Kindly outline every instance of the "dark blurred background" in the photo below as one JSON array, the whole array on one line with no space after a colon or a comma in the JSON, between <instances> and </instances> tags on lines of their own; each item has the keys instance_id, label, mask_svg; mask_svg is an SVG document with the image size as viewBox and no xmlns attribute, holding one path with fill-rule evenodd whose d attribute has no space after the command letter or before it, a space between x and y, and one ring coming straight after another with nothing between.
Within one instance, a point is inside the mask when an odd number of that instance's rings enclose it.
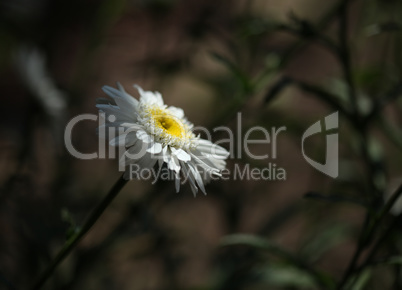
<instances>
[{"instance_id":1,"label":"dark blurred background","mask_svg":"<svg viewBox=\"0 0 402 290\"><path fill-rule=\"evenodd\" d=\"M297 0L273 1L102 0L94 1L0 0L0 7L0 147L0 289L28 289L61 247L66 239L83 221L118 178L117 161L104 159L78 160L69 154L64 146L63 133L68 120L80 114L96 114L95 99L105 96L100 87L120 82L136 99L139 93L131 86L138 83L144 90L161 91L166 104L183 108L188 119L196 125L211 128L221 125L236 129L236 113L241 111L243 132L254 125L268 128L286 126L286 131L278 140L278 158L260 161L250 160L246 157L228 159L228 169L233 170L235 164L264 168L269 161L286 170L286 181L246 180L214 181L207 186L208 195L194 198L187 184L176 194L172 182L130 181L73 253L61 265L43 289L330 289L331 281L340 281L355 250L365 213L380 205L399 184L402 168L402 148L400 103L402 69L401 2L394 0L341 1ZM336 110L340 109L340 176L333 179L317 171L304 160L301 151L301 135L310 125ZM400 270L398 266L378 267L367 272L356 289L400 289ZM78 151L90 153L98 150L97 121L83 121L74 128L72 142ZM306 145L306 153L316 160L325 161L325 135L313 137ZM381 258L400 254L400 234L395 230L377 254ZM362 115L374 115L370 122L363 122L355 115L344 117L353 107L350 97L351 82L357 99L355 106ZM349 62L345 66L344 55L335 53L334 45L349 48ZM252 145L252 153L271 154L266 145ZM221 133L215 133L213 138L227 138ZM346 6L346 16L339 11L342 5ZM399 216L399 208L393 206L393 214ZM324 274L316 276L311 267ZM347 32L342 45L342 29Z\"/></svg>"}]
</instances>

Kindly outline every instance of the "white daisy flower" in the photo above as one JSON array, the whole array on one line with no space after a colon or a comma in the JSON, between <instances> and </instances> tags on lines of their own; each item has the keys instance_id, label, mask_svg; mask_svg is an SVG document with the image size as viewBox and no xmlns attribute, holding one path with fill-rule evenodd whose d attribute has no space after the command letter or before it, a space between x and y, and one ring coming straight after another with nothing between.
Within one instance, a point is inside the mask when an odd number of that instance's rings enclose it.
<instances>
[{"instance_id":1,"label":"white daisy flower","mask_svg":"<svg viewBox=\"0 0 402 290\"><path fill-rule=\"evenodd\" d=\"M176 191L179 191L181 178L188 181L195 196L199 188L206 195L204 184L214 176L221 176L221 172L226 166L225 159L230 155L227 150L207 140L196 137L192 131L193 126L184 116L183 110L172 106L168 107L164 104L161 94L157 92L143 91L141 87L135 85L140 95L139 101L127 93L119 83L117 89L107 86L102 87L104 92L114 99L114 103L110 102L98 101L97 108L108 116L105 120L105 128L113 127L119 129L116 137L111 137L109 143L114 146L125 146L125 151L119 162L126 167L125 178L130 179L130 166L135 165L143 169L153 169L156 164L159 169L166 163L167 167L173 174L175 179Z\"/></svg>"}]
</instances>

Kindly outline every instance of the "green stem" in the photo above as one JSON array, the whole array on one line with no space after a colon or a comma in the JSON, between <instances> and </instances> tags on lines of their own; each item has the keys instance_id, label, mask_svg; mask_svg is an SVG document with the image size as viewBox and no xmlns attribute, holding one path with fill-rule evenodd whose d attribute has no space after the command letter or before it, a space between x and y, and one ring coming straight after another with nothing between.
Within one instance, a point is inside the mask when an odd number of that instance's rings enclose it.
<instances>
[{"instance_id":1,"label":"green stem","mask_svg":"<svg viewBox=\"0 0 402 290\"><path fill-rule=\"evenodd\" d=\"M373 164L372 160L367 147L368 142L367 133L367 127L362 128L360 111L359 109L355 85L353 77L351 59L348 43L349 22L348 19L348 7L349 1L341 1L338 12L339 18L339 43L340 49L339 54L339 58L342 68L345 80L348 86L348 93L352 109L351 120L357 132L360 133L361 139L361 148L365 162L369 168L368 172L370 188L375 189L375 198L378 198L378 191L374 179L376 173ZM371 232L372 219L369 210L366 213L364 224L360 234L357 246L352 258L339 284L337 289L343 289L349 279L353 274L360 258L364 250L370 242Z\"/></svg>"},{"instance_id":2,"label":"green stem","mask_svg":"<svg viewBox=\"0 0 402 290\"><path fill-rule=\"evenodd\" d=\"M372 261L375 256L380 249L383 244L395 228L397 224L397 218L394 218L393 222L388 226L382 235L377 241L373 247L363 263L362 264L355 272L358 273L362 272L364 269L372 264Z\"/></svg>"},{"instance_id":3,"label":"green stem","mask_svg":"<svg viewBox=\"0 0 402 290\"><path fill-rule=\"evenodd\" d=\"M361 238L358 245L357 249L341 282L338 287L338 289L342 289L345 285L349 278L354 274L361 271L370 261L384 240L381 238L377 244L373 248L371 252L366 259L362 266L357 269L355 269L359 258L364 249L369 245L372 237L386 215L390 211L392 207L395 203L402 195L402 186L401 184L392 196L383 207L381 210L371 223L367 223L367 219L369 215L367 213L365 224L363 228ZM393 229L393 223L389 228L384 235L388 235L388 232Z\"/></svg>"},{"instance_id":4,"label":"green stem","mask_svg":"<svg viewBox=\"0 0 402 290\"><path fill-rule=\"evenodd\" d=\"M349 28L348 17L348 1L344 1L340 4L339 11L339 36L340 48L339 55L345 80L348 86L350 100L351 102L352 108L357 117L360 117L355 86L353 78L352 68L351 61L350 53L348 43L348 32Z\"/></svg>"},{"instance_id":5,"label":"green stem","mask_svg":"<svg viewBox=\"0 0 402 290\"><path fill-rule=\"evenodd\" d=\"M42 274L32 288L32 290L39 290L46 282L51 276L57 267L69 254L76 246L79 242L91 228L100 217L104 211L117 195L129 180L125 180L122 175L105 197L92 212L80 230L67 241L63 247Z\"/></svg>"},{"instance_id":6,"label":"green stem","mask_svg":"<svg viewBox=\"0 0 402 290\"><path fill-rule=\"evenodd\" d=\"M370 220L370 215L368 211L366 214L364 223L359 237L358 244L351 260L337 288L339 290L343 289L343 288L350 277L353 274L358 261L362 253L366 246L366 238L365 240L367 230Z\"/></svg>"}]
</instances>

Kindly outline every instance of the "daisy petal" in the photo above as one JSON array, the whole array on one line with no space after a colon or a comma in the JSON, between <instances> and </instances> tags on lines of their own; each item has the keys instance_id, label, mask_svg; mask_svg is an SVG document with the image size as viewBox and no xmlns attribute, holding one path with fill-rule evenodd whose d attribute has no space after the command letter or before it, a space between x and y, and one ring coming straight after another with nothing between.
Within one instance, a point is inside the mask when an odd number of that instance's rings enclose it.
<instances>
[{"instance_id":1,"label":"daisy petal","mask_svg":"<svg viewBox=\"0 0 402 290\"><path fill-rule=\"evenodd\" d=\"M182 119L184 116L184 111L180 108L178 108L173 106L169 106L167 110L171 112L172 114L173 115L178 118Z\"/></svg>"},{"instance_id":2,"label":"daisy petal","mask_svg":"<svg viewBox=\"0 0 402 290\"><path fill-rule=\"evenodd\" d=\"M143 130L138 130L136 134L138 139L139 139L145 143L150 143L152 142L152 138L151 137L148 133Z\"/></svg>"},{"instance_id":3,"label":"daisy petal","mask_svg":"<svg viewBox=\"0 0 402 290\"><path fill-rule=\"evenodd\" d=\"M193 164L189 163L188 164L190 171L193 175L198 186L204 194L205 196L206 194L206 193L202 179L202 178L199 172L195 166Z\"/></svg>"},{"instance_id":4,"label":"daisy petal","mask_svg":"<svg viewBox=\"0 0 402 290\"><path fill-rule=\"evenodd\" d=\"M150 104L156 104L160 106L164 106L164 103L161 94L158 92L153 93L153 92L148 91L144 91L140 86L136 85L133 86L138 90L138 91L140 95L140 102L142 102Z\"/></svg>"},{"instance_id":5,"label":"daisy petal","mask_svg":"<svg viewBox=\"0 0 402 290\"><path fill-rule=\"evenodd\" d=\"M178 193L180 189L180 176L179 174L175 174L175 185L176 193Z\"/></svg>"},{"instance_id":6,"label":"daisy petal","mask_svg":"<svg viewBox=\"0 0 402 290\"><path fill-rule=\"evenodd\" d=\"M194 196L195 197L198 191L198 189L193 178L192 174L191 174L189 169L187 168L187 164L181 162L182 167L185 178L186 179L188 179L190 186Z\"/></svg>"},{"instance_id":7,"label":"daisy petal","mask_svg":"<svg viewBox=\"0 0 402 290\"><path fill-rule=\"evenodd\" d=\"M181 169L179 161L174 155L171 155L171 157L167 164L169 169L175 171L176 173L180 172L180 167Z\"/></svg>"},{"instance_id":8,"label":"daisy petal","mask_svg":"<svg viewBox=\"0 0 402 290\"><path fill-rule=\"evenodd\" d=\"M126 111L122 111L118 106L115 106L107 104L97 104L96 107L102 112L109 116L114 116L116 121L136 122L136 116L130 112Z\"/></svg>"},{"instance_id":9,"label":"daisy petal","mask_svg":"<svg viewBox=\"0 0 402 290\"><path fill-rule=\"evenodd\" d=\"M162 145L160 143L156 142L154 142L151 147L147 149L147 153L148 152L152 154L157 154L161 152L162 150Z\"/></svg>"},{"instance_id":10,"label":"daisy petal","mask_svg":"<svg viewBox=\"0 0 402 290\"><path fill-rule=\"evenodd\" d=\"M221 157L225 159L231 154L224 148L207 140L201 139L198 140L197 149L204 153L211 154L215 157Z\"/></svg>"},{"instance_id":11,"label":"daisy petal","mask_svg":"<svg viewBox=\"0 0 402 290\"><path fill-rule=\"evenodd\" d=\"M186 152L182 149L181 148L177 149L176 149L172 147L172 152L179 160L184 161L186 162L191 160L191 156Z\"/></svg>"},{"instance_id":12,"label":"daisy petal","mask_svg":"<svg viewBox=\"0 0 402 290\"><path fill-rule=\"evenodd\" d=\"M108 86L103 86L102 90L111 97L112 97L121 110L125 111L128 113L132 112L136 112L138 104L138 102L135 98L128 94L124 92L122 92L112 87Z\"/></svg>"}]
</instances>

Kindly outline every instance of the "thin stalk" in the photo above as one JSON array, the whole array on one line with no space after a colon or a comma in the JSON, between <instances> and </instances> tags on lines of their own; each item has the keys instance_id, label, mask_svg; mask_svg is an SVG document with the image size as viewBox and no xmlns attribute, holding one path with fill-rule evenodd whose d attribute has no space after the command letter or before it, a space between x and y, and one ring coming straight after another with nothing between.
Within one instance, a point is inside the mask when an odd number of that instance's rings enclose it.
<instances>
[{"instance_id":1,"label":"thin stalk","mask_svg":"<svg viewBox=\"0 0 402 290\"><path fill-rule=\"evenodd\" d=\"M358 261L366 245L366 239L365 239L367 230L370 220L370 216L368 212L367 211L365 218L364 224L361 231L359 239L358 244L351 260L337 288L339 290L343 289L343 288L350 277L353 274Z\"/></svg>"},{"instance_id":2,"label":"thin stalk","mask_svg":"<svg viewBox=\"0 0 402 290\"><path fill-rule=\"evenodd\" d=\"M402 195L402 185L401 185L383 207L376 217L372 223L368 223L368 219L369 215L366 215L366 219L359 242L358 246L345 274L337 289L342 289L350 277L357 272L361 271L369 262L375 254L379 248L385 238L389 233L392 229L394 225L392 224L385 233L383 237L377 243L373 248L371 252L368 256L363 264L363 266L357 269L356 268L357 263L364 249L370 244L371 238L386 215L390 210L395 203Z\"/></svg>"},{"instance_id":3,"label":"thin stalk","mask_svg":"<svg viewBox=\"0 0 402 290\"><path fill-rule=\"evenodd\" d=\"M368 142L366 126L362 126L355 85L353 78L351 59L348 43L348 33L349 29L348 12L348 7L349 1L341 1L338 12L339 18L339 58L342 68L345 80L348 86L348 93L352 109L352 116L351 120L357 132L359 132L361 136L361 148L365 162L369 168L368 174L369 178L368 179L370 186L375 192L376 199L379 193L374 182L375 172L373 165L367 146ZM369 211L367 211L356 249L346 270L339 284L337 289L343 289L349 279L354 272L360 258L364 250L370 242L370 238L374 229L372 219Z\"/></svg>"},{"instance_id":4,"label":"thin stalk","mask_svg":"<svg viewBox=\"0 0 402 290\"><path fill-rule=\"evenodd\" d=\"M367 257L360 267L356 270L356 274L362 271L367 267L371 265L372 261L377 253L380 249L383 244L395 228L397 224L397 218L395 218L393 222L389 225L382 235L377 241L374 245Z\"/></svg>"},{"instance_id":5,"label":"thin stalk","mask_svg":"<svg viewBox=\"0 0 402 290\"><path fill-rule=\"evenodd\" d=\"M357 98L355 86L353 78L352 68L351 64L351 60L348 43L348 32L349 28L348 21L348 1L344 1L340 4L339 11L339 38L340 52L339 54L343 72L344 74L345 80L348 86L349 94L353 110L357 118L359 115Z\"/></svg>"},{"instance_id":6,"label":"thin stalk","mask_svg":"<svg viewBox=\"0 0 402 290\"><path fill-rule=\"evenodd\" d=\"M57 255L44 271L32 288L32 290L39 290L47 281L51 276L60 263L64 260L96 222L105 210L121 190L124 187L128 180L125 180L122 175L119 179L110 190L108 194L105 197L92 212L84 224L77 233L72 236L64 245Z\"/></svg>"}]
</instances>

